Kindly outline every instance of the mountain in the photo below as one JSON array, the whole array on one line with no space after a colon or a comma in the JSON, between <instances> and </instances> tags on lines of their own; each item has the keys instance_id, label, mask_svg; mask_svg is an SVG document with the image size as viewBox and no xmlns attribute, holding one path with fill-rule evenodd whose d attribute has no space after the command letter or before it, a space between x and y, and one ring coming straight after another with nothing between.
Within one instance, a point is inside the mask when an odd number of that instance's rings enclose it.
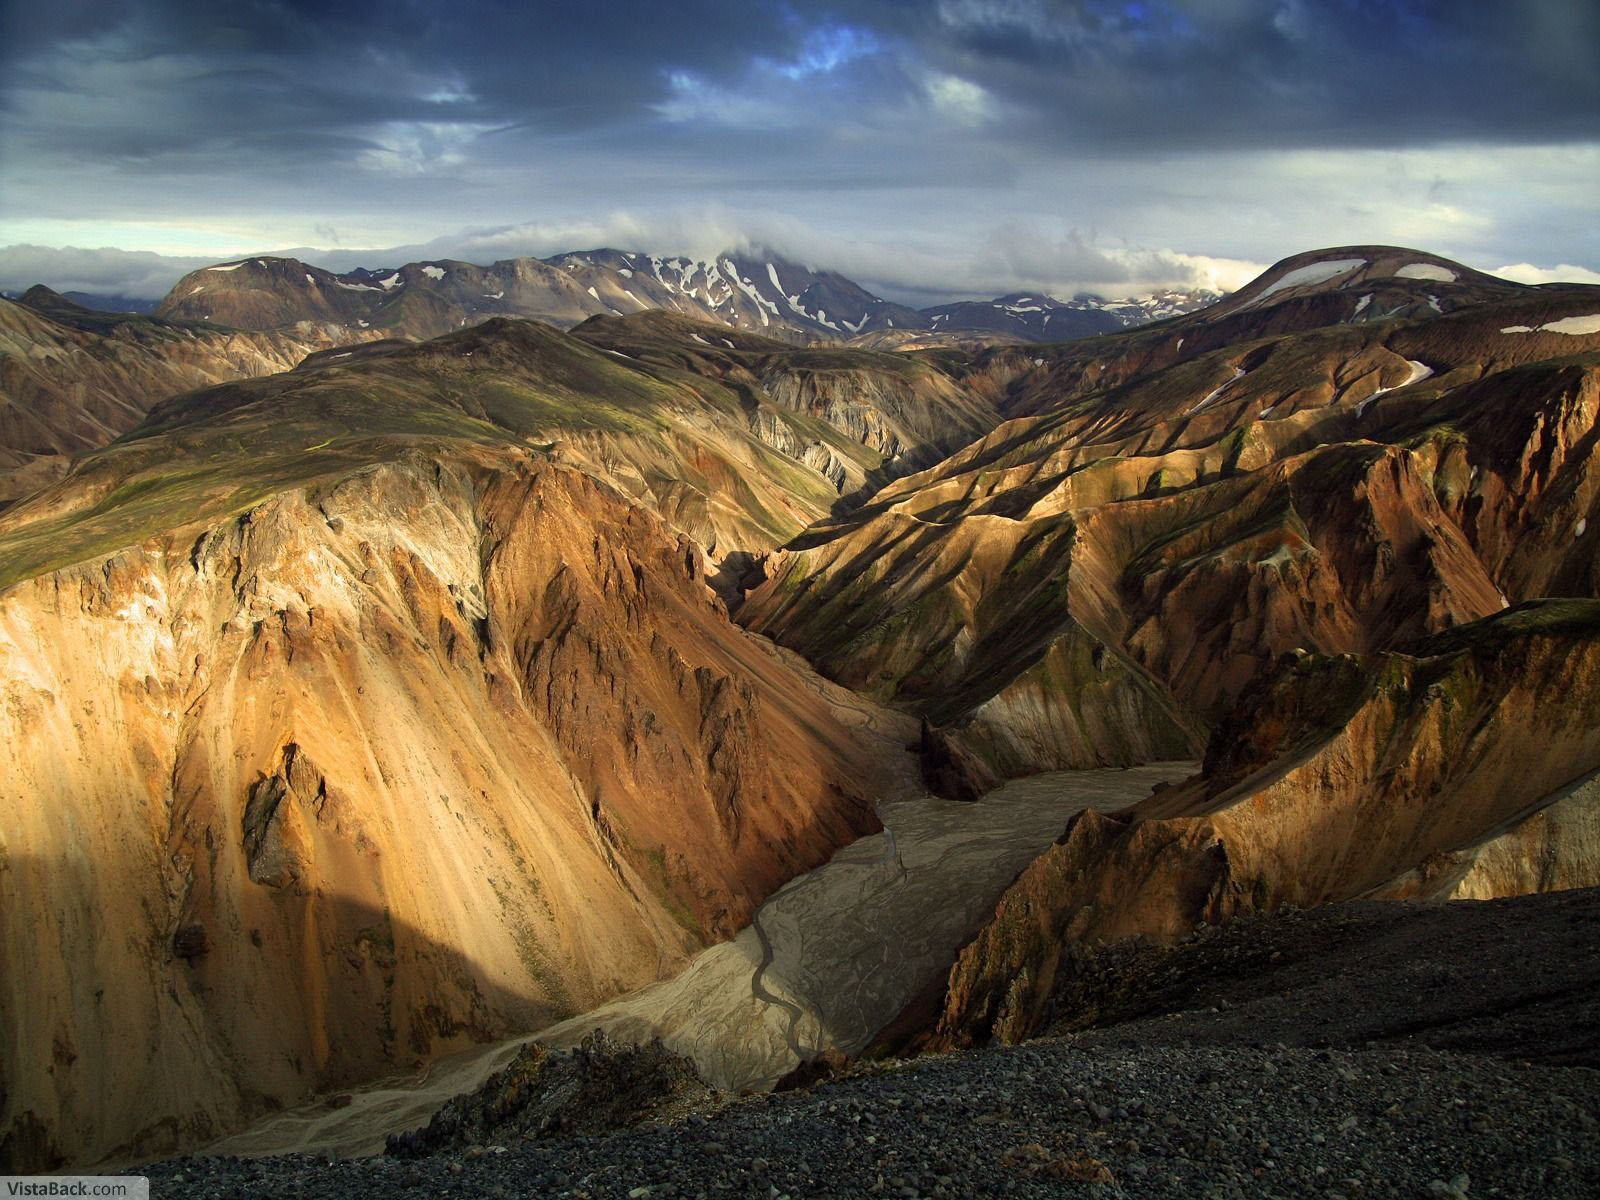
<instances>
[{"instance_id":1,"label":"mountain","mask_svg":"<svg viewBox=\"0 0 1600 1200\"><path fill-rule=\"evenodd\" d=\"M1372 246L1297 254L1217 305L1062 345L972 344L926 330L927 350L836 345L826 321L884 339L906 332L841 279L729 258L710 270L609 252L477 267L449 262L335 276L280 259L197 272L178 304L275 327L247 335L185 320L88 313L46 293L0 310L13 332L2 378L48 379L77 445L0 514L0 794L0 946L29 970L0 972L0 1028L13 1046L50 1048L0 1061L0 1159L13 1168L51 1168L199 1145L268 1113L564 1018L668 975L735 982L715 1006L795 1048L803 984L865 994L883 977L784 981L765 929L728 941L779 888L878 826L877 808L928 790L969 799L1021 774L1200 757L1147 798L1049 817L988 894L957 885L931 927L971 918L883 1040L938 1048L1025 1036L1047 1020L1095 939L1175 939L1208 922L1361 896L1489 896L1600 882L1600 555L1600 287L1511 285L1415 250ZM293 368L140 401L79 430L67 420L73 391L228 338L301 338L308 329L367 338L294 356ZM886 833L883 856L840 855L850 922L874 911L874 886L915 857ZM556 306L567 328L467 308L476 299ZM980 825L1006 819L993 798L960 810ZM711 945L738 969L721 977L693 955ZM641 992L629 1037L654 1030ZM703 1018L692 1038L739 1036Z\"/></svg>"},{"instance_id":2,"label":"mountain","mask_svg":"<svg viewBox=\"0 0 1600 1200\"><path fill-rule=\"evenodd\" d=\"M1600 709L1589 695L1599 638L1594 530L1600 527L1600 288L1505 285L1411 251L1341 248L1285 261L1217 308L1079 346L984 351L957 373L1014 418L935 467L887 485L859 509L822 522L763 561L738 618L799 652L831 678L931 722L980 780L1057 767L1130 764L1208 746L1203 774L1115 818L1086 814L1029 870L932 999L904 1018L936 1046L1024 1035L1035 1027L1077 940L1177 933L1236 913L1371 894L1482 895L1571 885L1596 878L1600 792L1576 787L1600 768ZM1385 296L1385 319L1367 320L1366 294Z\"/></svg>"},{"instance_id":3,"label":"mountain","mask_svg":"<svg viewBox=\"0 0 1600 1200\"><path fill-rule=\"evenodd\" d=\"M1059 342L1075 340L1186 314L1215 303L1223 294L1208 290L1164 291L1134 300L1112 301L1086 294L1065 302L1036 293L1016 293L987 302L965 301L922 310L930 329L937 332L992 331L1030 342Z\"/></svg>"},{"instance_id":4,"label":"mountain","mask_svg":"<svg viewBox=\"0 0 1600 1200\"><path fill-rule=\"evenodd\" d=\"M33 798L0 814L0 925L8 952L26 935L59 948L47 966L0 980L0 1027L26 1042L67 1047L57 1059L7 1060L0 1146L8 1163L46 1164L142 1154L206 1139L271 1109L577 1012L678 968L700 945L732 935L773 889L877 824L870 803L908 755L875 731L874 711L733 624L712 585L717 557L767 550L822 516L870 472L934 460L994 421L936 368L892 354L807 350L662 313L596 320L570 336L535 322L495 319L434 341L377 343L313 354L292 371L187 393L157 404L139 426L0 515L0 658L6 683L4 792Z\"/></svg>"},{"instance_id":5,"label":"mountain","mask_svg":"<svg viewBox=\"0 0 1600 1200\"><path fill-rule=\"evenodd\" d=\"M205 268L184 276L156 310L162 317L212 322L243 329L271 329L302 321L339 322L354 330L379 330L390 336L427 338L497 315L531 317L566 329L594 315L622 316L656 308L790 341L838 341L882 331L1005 333L1024 340L1060 341L1123 328L1210 303L1218 294L1209 292L1167 292L1135 301L1110 302L1087 296L1066 303L1046 297L1012 296L992 302L966 302L919 311L880 299L836 272L817 271L771 254L727 254L710 263L602 249L554 256L504 260L485 267L457 261L413 263L394 269L358 269L340 276L290 258L259 257Z\"/></svg>"},{"instance_id":6,"label":"mountain","mask_svg":"<svg viewBox=\"0 0 1600 1200\"><path fill-rule=\"evenodd\" d=\"M1290 906L1304 908L1360 897L1484 898L1593 885L1600 862L1600 604L1592 600L1534 601L1369 659L1301 654L1282 661L1216 731L1202 776L1115 817L1086 812L1022 874L996 907L994 920L958 957L919 1045L926 1049L1023 1038L1045 1022L1053 995L1076 981L1075 944L1135 937L1174 938L1201 924Z\"/></svg>"},{"instance_id":7,"label":"mountain","mask_svg":"<svg viewBox=\"0 0 1600 1200\"><path fill-rule=\"evenodd\" d=\"M135 426L154 403L173 394L227 380L272 374L291 368L308 354L333 346L344 332L308 325L286 330L249 332L141 316L93 311L38 285L15 302L0 300L0 507L67 468L67 455L101 446Z\"/></svg>"},{"instance_id":8,"label":"mountain","mask_svg":"<svg viewBox=\"0 0 1600 1200\"><path fill-rule=\"evenodd\" d=\"M817 272L777 257L724 256L711 264L605 249L541 259L507 259L485 267L457 261L415 263L391 270L358 270L340 276L292 259L258 258L201 269L180 280L157 311L164 317L207 320L242 328L267 329L307 319L339 321L359 329L374 328L395 336L430 337L494 315L533 317L566 329L593 315L625 315L657 308L793 341L836 338L896 323L923 323L914 311L882 301L833 272Z\"/></svg>"},{"instance_id":9,"label":"mountain","mask_svg":"<svg viewBox=\"0 0 1600 1200\"><path fill-rule=\"evenodd\" d=\"M1207 352L1214 326L1275 328L1301 318L1317 297L1286 295L1275 307L1190 315L1164 327L1034 352L1001 348L978 356L956 374L1014 418L933 468L885 486L862 508L821 523L769 558L739 617L800 652L832 678L942 723L961 722L1006 775L1020 770L1125 763L1191 745L1264 664L1297 645L1333 652L1362 652L1499 611L1504 599L1591 592L1595 583L1578 522L1600 520L1587 478L1593 449L1582 433L1594 371L1569 357L1600 343L1583 322L1600 308L1596 288L1530 289L1504 284L1497 299L1426 316L1247 337ZM1521 457L1530 438L1541 438L1558 481L1525 480ZM1286 273L1281 265L1252 287L1258 296ZM1492 488L1493 504L1469 500Z\"/></svg>"}]
</instances>

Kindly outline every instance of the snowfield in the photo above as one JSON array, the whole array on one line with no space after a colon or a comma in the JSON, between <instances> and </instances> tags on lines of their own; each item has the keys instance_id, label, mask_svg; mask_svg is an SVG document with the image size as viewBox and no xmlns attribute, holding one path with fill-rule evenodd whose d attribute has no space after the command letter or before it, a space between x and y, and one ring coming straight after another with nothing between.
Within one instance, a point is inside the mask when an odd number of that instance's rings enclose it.
<instances>
[{"instance_id":1,"label":"snowfield","mask_svg":"<svg viewBox=\"0 0 1600 1200\"><path fill-rule=\"evenodd\" d=\"M1435 264L1423 263L1413 263L1401 267L1395 273L1395 277L1414 280L1445 282L1455 282L1459 276L1453 271Z\"/></svg>"},{"instance_id":2,"label":"snowfield","mask_svg":"<svg viewBox=\"0 0 1600 1200\"><path fill-rule=\"evenodd\" d=\"M1520 333L1545 332L1569 335L1583 335L1600 333L1600 314L1569 317L1546 323L1537 327L1518 325L1500 328L1501 334Z\"/></svg>"},{"instance_id":3,"label":"snowfield","mask_svg":"<svg viewBox=\"0 0 1600 1200\"><path fill-rule=\"evenodd\" d=\"M1323 283L1366 265L1368 260L1363 258L1332 260L1310 264L1288 272L1272 284L1252 301L1251 305L1259 304L1280 291L1295 287L1307 286Z\"/></svg>"}]
</instances>

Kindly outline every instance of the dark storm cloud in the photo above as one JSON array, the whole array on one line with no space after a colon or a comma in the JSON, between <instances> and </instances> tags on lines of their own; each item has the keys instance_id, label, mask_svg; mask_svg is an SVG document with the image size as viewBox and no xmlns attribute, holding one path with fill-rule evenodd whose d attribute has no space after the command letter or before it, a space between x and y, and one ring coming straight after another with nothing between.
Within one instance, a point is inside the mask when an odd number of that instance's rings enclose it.
<instances>
[{"instance_id":1,"label":"dark storm cloud","mask_svg":"<svg viewBox=\"0 0 1600 1200\"><path fill-rule=\"evenodd\" d=\"M147 227L165 232L130 244L263 250L339 231L352 245L398 245L473 227L671 229L684 212L713 205L823 229L845 246L885 229L935 263L951 247L984 247L1006 279L1043 260L1113 281L1137 259L1137 242L1262 260L1314 244L1341 214L1356 240L1408 237L1535 261L1581 261L1596 254L1585 174L1600 128L1600 6L1586 0L880 0L550 4L495 0L211 0L0 0L0 231L0 240L118 241ZM1540 159L1537 186L1516 194L1484 186L1483 154L1573 145L1590 158ZM1254 233L1290 204L1312 205L1295 230ZM1430 153L1443 147L1454 162L1338 158L1350 154ZM1117 253L1096 238L1109 227Z\"/></svg>"},{"instance_id":2,"label":"dark storm cloud","mask_svg":"<svg viewBox=\"0 0 1600 1200\"><path fill-rule=\"evenodd\" d=\"M1145 0L1134 2L1021 0L943 0L938 21L919 42L930 59L1011 101L1020 125L1061 143L1125 144L1134 152L1177 146L1394 146L1454 139L1550 142L1593 137L1600 112L1600 10L1588 0Z\"/></svg>"},{"instance_id":3,"label":"dark storm cloud","mask_svg":"<svg viewBox=\"0 0 1600 1200\"><path fill-rule=\"evenodd\" d=\"M110 4L3 5L8 106L23 92L36 102L16 132L42 154L149 163L197 147L219 163L256 151L302 159L307 149L357 150L383 125L427 124L558 136L607 130L649 138L667 113L717 144L717 127L762 126L763 103L787 107L785 127L805 126L808 114L836 119L841 101L882 108L927 100L930 78L979 89L997 104L990 136L1026 141L1047 154L1089 144L1140 152L1153 146L1388 145L1452 138L1554 141L1591 136L1600 107L1600 9L1585 0L1382 2L1375 0L945 0L927 5L874 1L793 7L767 3L529 5L465 0L459 3L192 3L185 0L129 0ZM78 98L51 117L50 96Z\"/></svg>"}]
</instances>

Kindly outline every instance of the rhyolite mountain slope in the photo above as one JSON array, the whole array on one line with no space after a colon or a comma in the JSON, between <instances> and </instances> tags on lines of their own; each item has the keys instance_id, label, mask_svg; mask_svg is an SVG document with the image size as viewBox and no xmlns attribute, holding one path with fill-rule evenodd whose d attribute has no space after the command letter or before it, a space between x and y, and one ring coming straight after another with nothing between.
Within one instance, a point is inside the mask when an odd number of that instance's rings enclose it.
<instances>
[{"instance_id":1,"label":"rhyolite mountain slope","mask_svg":"<svg viewBox=\"0 0 1600 1200\"><path fill-rule=\"evenodd\" d=\"M311 354L293 371L179 396L155 408L138 434L78 463L73 486L38 497L0 518L0 529L18 531L0 568L0 582L77 552L79 538L139 537L173 496L235 506L282 476L338 468L384 435L477 437L533 445L591 472L661 514L713 556L778 546L841 503L841 492L914 469L993 426L995 415L985 402L972 399L935 366L894 354L857 352L841 358L654 312L568 336L538 322L499 319L432 342L381 341ZM243 447L256 455L255 469L242 475L218 469L218 456Z\"/></svg>"},{"instance_id":2,"label":"rhyolite mountain slope","mask_svg":"<svg viewBox=\"0 0 1600 1200\"><path fill-rule=\"evenodd\" d=\"M767 560L739 618L798 650L835 679L964 729L1004 770L1138 761L1185 738L1192 747L1260 670L1292 648L1364 653L1495 612L1509 602L1550 594L1595 595L1591 524L1600 525L1593 430L1600 345L1600 289L1524 289L1447 314L1258 336L1190 357L1133 360L1152 335L1137 330L1106 341L1116 369L1102 387L1072 347L992 395L1002 408L1027 411L933 468L885 486L862 508L821 523ZM987 354L972 362L963 379L984 382Z\"/></svg>"},{"instance_id":3,"label":"rhyolite mountain slope","mask_svg":"<svg viewBox=\"0 0 1600 1200\"><path fill-rule=\"evenodd\" d=\"M1117 302L1086 295L1067 302L1048 297L1010 297L917 310L881 299L837 272L813 269L767 252L728 253L709 262L600 248L542 259L516 258L482 266L456 260L411 263L394 269L359 269L339 275L291 258L262 256L200 269L182 278L157 309L159 315L264 331L304 320L341 323L354 330L378 329L391 336L427 338L496 316L529 317L567 329L591 316L626 316L657 309L793 342L842 341L870 333L912 330L1004 335L1028 341L1058 341L1121 328L1200 308L1218 298L1213 291L1168 292Z\"/></svg>"},{"instance_id":4,"label":"rhyolite mountain slope","mask_svg":"<svg viewBox=\"0 0 1600 1200\"><path fill-rule=\"evenodd\" d=\"M938 1048L1025 1037L1041 1026L1080 965L1073 947L1135 936L1173 939L1200 924L1288 905L1304 908L1362 896L1483 898L1591 885L1600 871L1600 601L1535 601L1374 657L1288 655L1217 728L1202 775L1117 816L1083 812L1002 897L990 925L959 954L939 995L924 1001L916 1044Z\"/></svg>"},{"instance_id":5,"label":"rhyolite mountain slope","mask_svg":"<svg viewBox=\"0 0 1600 1200\"><path fill-rule=\"evenodd\" d=\"M0 722L8 748L0 816L0 925L8 963L48 942L49 960L0 975L5 1074L0 1147L9 1166L40 1167L144 1154L208 1139L266 1111L404 1067L460 1045L530 1029L670 972L707 941L731 935L770 891L876 824L871 802L901 770L905 751L859 723L870 710L735 626L708 581L700 537L758 550L786 538L840 499L831 480L757 436L764 422L835 446L859 466L921 451L920 432L983 419L922 364L862 353L850 367L755 338L700 359L710 325L664 329L661 313L641 331L588 329L614 351L531 322L493 321L423 345L380 344L316 354L295 371L186 394L158 405L134 432L78 459L70 476L0 514ZM857 417L873 449L826 422ZM863 395L886 406L875 426Z\"/></svg>"},{"instance_id":6,"label":"rhyolite mountain slope","mask_svg":"<svg viewBox=\"0 0 1600 1200\"><path fill-rule=\"evenodd\" d=\"M1074 942L1137 935L1168 936L1236 912L1371 894L1484 895L1593 883L1600 865L1600 699L1593 694L1599 639L1595 528L1600 525L1600 289L1459 282L1482 292L1379 321L1350 321L1343 275L1353 288L1444 289L1446 268L1413 253L1368 251L1362 268L1344 248L1279 264L1229 313L1192 315L1165 329L1107 337L1101 361L1072 346L1046 352L988 395L1016 417L936 467L885 486L864 507L822 523L764 561L739 618L800 651L831 677L922 714L999 776L1037 767L1145 761L1157 734L1209 746L1203 775L1115 818L1086 814L1024 875L943 986L904 1019L942 1046L1025 1033L1036 1025ZM964 378L996 384L995 356L978 355ZM1243 340L1207 346L1217 324L1244 331Z\"/></svg>"},{"instance_id":7,"label":"rhyolite mountain slope","mask_svg":"<svg viewBox=\"0 0 1600 1200\"><path fill-rule=\"evenodd\" d=\"M267 375L290 369L308 354L348 340L344 330L306 324L282 330L247 332L193 323L91 311L43 287L34 287L16 302L0 300L0 505L64 471L68 454L101 446L135 426L155 402L180 392L238 378Z\"/></svg>"},{"instance_id":8,"label":"rhyolite mountain slope","mask_svg":"<svg viewBox=\"0 0 1600 1200\"><path fill-rule=\"evenodd\" d=\"M1091 395L1224 350L1245 350L1258 340L1343 326L1383 325L1404 318L1421 320L1494 301L1547 298L1584 285L1551 285L1535 288L1488 276L1434 255L1399 247L1355 246L1296 255L1272 266L1254 281L1212 305L1150 325L1072 345L998 347L976 358L968 375L971 384L1009 416L1063 408ZM1224 375L1212 382L1221 386L1229 377Z\"/></svg>"}]
</instances>

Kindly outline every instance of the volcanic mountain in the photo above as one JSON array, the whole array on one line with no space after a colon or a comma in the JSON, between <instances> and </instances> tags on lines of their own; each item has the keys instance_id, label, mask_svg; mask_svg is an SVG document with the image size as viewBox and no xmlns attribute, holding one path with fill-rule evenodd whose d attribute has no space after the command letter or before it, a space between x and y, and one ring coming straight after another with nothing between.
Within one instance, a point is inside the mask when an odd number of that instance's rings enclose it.
<instances>
[{"instance_id":1,"label":"volcanic mountain","mask_svg":"<svg viewBox=\"0 0 1600 1200\"><path fill-rule=\"evenodd\" d=\"M874 803L921 777L952 796L1038 770L1205 755L1201 773L1122 811L1074 816L892 1034L944 1046L1021 1035L1044 1019L1085 938L1176 935L1231 914L1361 895L1490 895L1600 881L1599 574L1600 288L1509 285L1417 251L1356 246L1296 256L1213 308L1067 345L889 352L779 341L850 313L843 282L721 264L714 278L636 256L473 267L453 262L339 276L272 259L198 272L154 323L14 307L11 362L43 364L63 396L75 362L164 363L220 334L182 315L277 326L303 315L369 338L458 327L424 342L387 338L308 353L293 369L133 403L0 514L0 792L0 940L9 969L0 974L0 1160L46 1168L196 1145L267 1112L559 1018L676 971L700 948L731 936L779 886L877 825ZM476 298L562 304L570 331L466 308ZM661 310L714 293L744 325ZM604 312L625 289L641 312Z\"/></svg>"},{"instance_id":2,"label":"volcanic mountain","mask_svg":"<svg viewBox=\"0 0 1600 1200\"><path fill-rule=\"evenodd\" d=\"M530 317L567 329L591 316L624 316L651 310L663 310L789 341L839 341L879 331L1003 332L1025 340L1059 340L1122 328L1199 307L1217 298L1214 292L1165 293L1135 301L1110 302L1089 296L1065 303L1045 296L953 305L919 311L883 300L836 272L814 270L770 253L728 253L709 263L605 248L539 259L517 258L482 266L454 260L414 263L394 269L359 269L340 276L290 258L260 257L200 269L182 279L159 307L159 315L261 331L304 321L341 323L353 330L380 330L388 336L432 337L496 315Z\"/></svg>"},{"instance_id":3,"label":"volcanic mountain","mask_svg":"<svg viewBox=\"0 0 1600 1200\"><path fill-rule=\"evenodd\" d=\"M1086 814L1002 903L992 927L965 951L935 1006L906 1021L937 1019L936 1045L1034 1029L1073 939L1174 933L1230 913L1373 894L1487 894L1593 878L1600 791L1578 786L1600 768L1600 703L1589 695L1600 520L1600 288L1503 285L1414 252L1362 246L1289 259L1216 309L1084 346L980 354L964 378L1015 417L935 468L889 484L860 509L822 523L767 559L738 616L805 655L832 678L932 721L981 782L1040 768L1132 763L1208 746L1204 775L1115 819ZM1385 319L1367 320L1369 293L1385 295ZM1545 748L1538 769L1517 767L1533 742Z\"/></svg>"},{"instance_id":4,"label":"volcanic mountain","mask_svg":"<svg viewBox=\"0 0 1600 1200\"><path fill-rule=\"evenodd\" d=\"M247 332L196 323L89 310L41 286L32 288L18 302L0 300L0 506L65 469L67 455L103 445L135 426L154 403L171 395L226 380L271 374L291 368L308 354L351 339L343 329L306 323L287 329Z\"/></svg>"}]
</instances>

